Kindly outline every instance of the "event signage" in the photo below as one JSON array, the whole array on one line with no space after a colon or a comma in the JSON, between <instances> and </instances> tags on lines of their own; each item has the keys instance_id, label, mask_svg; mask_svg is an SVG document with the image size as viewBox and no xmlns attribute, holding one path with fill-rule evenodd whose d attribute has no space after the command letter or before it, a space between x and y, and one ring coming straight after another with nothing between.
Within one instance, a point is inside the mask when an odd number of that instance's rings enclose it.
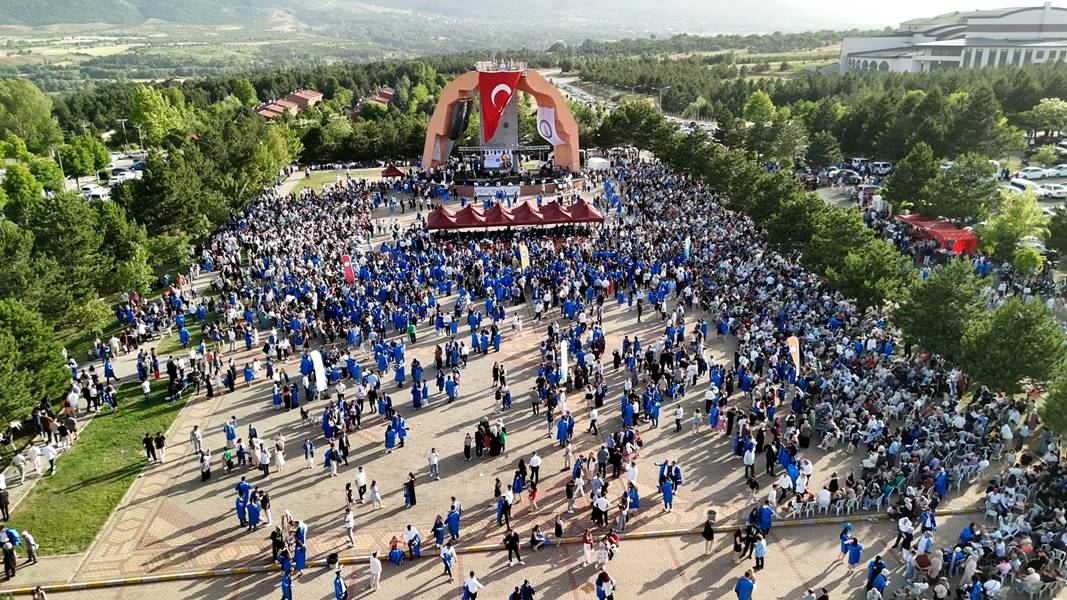
<instances>
[{"instance_id":1,"label":"event signage","mask_svg":"<svg viewBox=\"0 0 1067 600\"><path fill-rule=\"evenodd\" d=\"M354 273L352 265L350 255L345 255L340 258L343 270L345 282L351 285L354 281Z\"/></svg>"},{"instance_id":2,"label":"event signage","mask_svg":"<svg viewBox=\"0 0 1067 600\"><path fill-rule=\"evenodd\" d=\"M486 142L493 138L504 112L515 93L522 74L522 71L479 71L479 92L482 115L483 135Z\"/></svg>"}]
</instances>

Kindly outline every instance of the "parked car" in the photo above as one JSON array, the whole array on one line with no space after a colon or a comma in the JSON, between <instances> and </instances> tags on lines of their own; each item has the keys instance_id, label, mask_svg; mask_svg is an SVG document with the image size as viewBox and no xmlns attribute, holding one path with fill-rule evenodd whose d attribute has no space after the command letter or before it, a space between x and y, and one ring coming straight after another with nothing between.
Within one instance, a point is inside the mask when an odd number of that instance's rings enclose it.
<instances>
[{"instance_id":1,"label":"parked car","mask_svg":"<svg viewBox=\"0 0 1067 600\"><path fill-rule=\"evenodd\" d=\"M116 174L108 181L108 186L114 186L130 180L136 179L136 174L132 171L123 171Z\"/></svg>"},{"instance_id":2,"label":"parked car","mask_svg":"<svg viewBox=\"0 0 1067 600\"><path fill-rule=\"evenodd\" d=\"M863 185L858 185L851 189L849 195L850 199L857 199L862 198L868 195L874 195L880 193L881 186L874 184L861 184Z\"/></svg>"},{"instance_id":3,"label":"parked car","mask_svg":"<svg viewBox=\"0 0 1067 600\"><path fill-rule=\"evenodd\" d=\"M91 184L80 187L80 195L89 201L102 201L109 200L109 190L96 184Z\"/></svg>"},{"instance_id":4,"label":"parked car","mask_svg":"<svg viewBox=\"0 0 1067 600\"><path fill-rule=\"evenodd\" d=\"M143 160L147 157L147 151L143 150L135 150L130 152L127 156L131 159L136 161Z\"/></svg>"},{"instance_id":5,"label":"parked car","mask_svg":"<svg viewBox=\"0 0 1067 600\"><path fill-rule=\"evenodd\" d=\"M832 168L827 171L827 176L833 178L840 178L849 184L857 184L861 179L860 175L856 171L849 169L844 169Z\"/></svg>"},{"instance_id":6,"label":"parked car","mask_svg":"<svg viewBox=\"0 0 1067 600\"><path fill-rule=\"evenodd\" d=\"M1049 176L1048 171L1043 168L1032 166L1020 169L1018 173L1018 178L1031 180L1042 179Z\"/></svg>"},{"instance_id":7,"label":"parked car","mask_svg":"<svg viewBox=\"0 0 1067 600\"><path fill-rule=\"evenodd\" d=\"M874 174L882 176L887 175L892 171L893 166L891 162L883 161L879 161L871 164L871 169Z\"/></svg>"},{"instance_id":8,"label":"parked car","mask_svg":"<svg viewBox=\"0 0 1067 600\"><path fill-rule=\"evenodd\" d=\"M129 167L129 170L134 171L142 171L146 164L142 161L132 163Z\"/></svg>"},{"instance_id":9,"label":"parked car","mask_svg":"<svg viewBox=\"0 0 1067 600\"><path fill-rule=\"evenodd\" d=\"M1028 179L1017 178L1009 181L1008 188L1012 189L1017 192L1022 193L1028 191L1033 192L1039 199L1046 197L1047 193L1041 186Z\"/></svg>"},{"instance_id":10,"label":"parked car","mask_svg":"<svg viewBox=\"0 0 1067 600\"><path fill-rule=\"evenodd\" d=\"M1047 176L1052 177L1067 177L1067 163L1059 164L1052 167L1046 169Z\"/></svg>"},{"instance_id":11,"label":"parked car","mask_svg":"<svg viewBox=\"0 0 1067 600\"><path fill-rule=\"evenodd\" d=\"M1045 183L1038 187L1046 193L1044 197L1049 198L1062 199L1067 198L1067 185L1052 183Z\"/></svg>"}]
</instances>

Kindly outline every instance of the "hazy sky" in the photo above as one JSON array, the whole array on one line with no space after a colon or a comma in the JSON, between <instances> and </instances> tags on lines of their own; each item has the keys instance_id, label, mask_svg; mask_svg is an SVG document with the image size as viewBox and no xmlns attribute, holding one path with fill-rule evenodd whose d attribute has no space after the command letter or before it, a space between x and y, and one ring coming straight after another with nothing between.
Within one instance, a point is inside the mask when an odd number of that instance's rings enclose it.
<instances>
[{"instance_id":1,"label":"hazy sky","mask_svg":"<svg viewBox=\"0 0 1067 600\"><path fill-rule=\"evenodd\" d=\"M772 0L772 4L778 4L785 13L796 15L804 20L823 21L840 25L856 24L861 26L878 25L895 26L904 20L935 15L953 11L961 11L1021 6L1043 6L1043 0L1018 1L1004 0L886 0L879 1L865 0L852 1L844 0ZM752 3L758 6L761 3L757 0ZM1053 5L1064 5L1055 1Z\"/></svg>"}]
</instances>

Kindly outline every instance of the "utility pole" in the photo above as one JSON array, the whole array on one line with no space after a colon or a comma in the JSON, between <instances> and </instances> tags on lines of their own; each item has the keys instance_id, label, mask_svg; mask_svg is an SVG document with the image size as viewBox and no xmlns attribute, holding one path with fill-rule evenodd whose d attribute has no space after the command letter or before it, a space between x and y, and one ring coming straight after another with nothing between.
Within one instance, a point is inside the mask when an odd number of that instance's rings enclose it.
<instances>
[{"instance_id":1,"label":"utility pole","mask_svg":"<svg viewBox=\"0 0 1067 600\"><path fill-rule=\"evenodd\" d=\"M63 187L66 191L66 179L65 172L62 161L61 154L57 152L54 146L50 146L50 154L58 163L61 170L61 174L63 178Z\"/></svg>"},{"instance_id":2,"label":"utility pole","mask_svg":"<svg viewBox=\"0 0 1067 600\"><path fill-rule=\"evenodd\" d=\"M126 128L126 123L128 119L122 118L117 120L121 125L123 133L123 147L124 153L128 155L128 140Z\"/></svg>"},{"instance_id":3,"label":"utility pole","mask_svg":"<svg viewBox=\"0 0 1067 600\"><path fill-rule=\"evenodd\" d=\"M662 92L666 89L670 89L670 85L658 88L659 108L661 113L664 113L662 99Z\"/></svg>"}]
</instances>

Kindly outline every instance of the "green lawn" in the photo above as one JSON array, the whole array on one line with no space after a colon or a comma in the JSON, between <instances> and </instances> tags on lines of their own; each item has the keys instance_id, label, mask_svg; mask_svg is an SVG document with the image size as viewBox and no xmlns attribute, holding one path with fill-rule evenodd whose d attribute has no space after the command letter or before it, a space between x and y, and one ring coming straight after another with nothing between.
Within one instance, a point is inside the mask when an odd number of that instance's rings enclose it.
<instances>
[{"instance_id":1,"label":"green lawn","mask_svg":"<svg viewBox=\"0 0 1067 600\"><path fill-rule=\"evenodd\" d=\"M113 412L106 408L88 424L70 450L57 459L56 475L43 477L13 511L9 526L30 531L41 546L40 553L46 555L85 552L146 464L140 438L146 433L166 432L185 404L184 399L172 404L165 402L166 384L161 381L156 383L151 401L145 401L138 383L129 383L119 390L119 409Z\"/></svg>"}]
</instances>

